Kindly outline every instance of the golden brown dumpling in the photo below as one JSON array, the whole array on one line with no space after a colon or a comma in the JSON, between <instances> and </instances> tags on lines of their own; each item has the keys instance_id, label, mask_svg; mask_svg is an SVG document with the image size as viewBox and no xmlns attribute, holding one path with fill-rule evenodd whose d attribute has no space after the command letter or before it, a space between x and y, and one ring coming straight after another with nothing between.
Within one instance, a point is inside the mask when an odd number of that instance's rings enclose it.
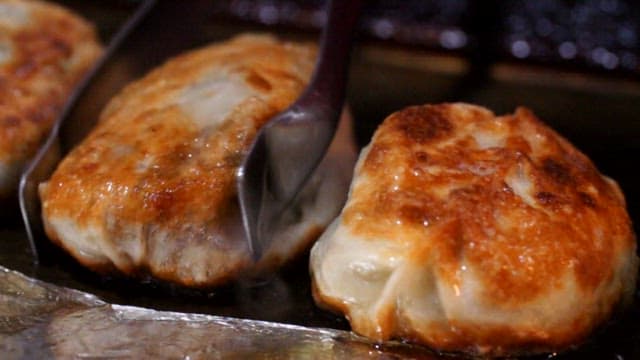
<instances>
[{"instance_id":1,"label":"golden brown dumpling","mask_svg":"<svg viewBox=\"0 0 640 360\"><path fill-rule=\"evenodd\" d=\"M146 275L188 286L206 287L223 284L247 272L279 265L307 249L339 211L344 202L356 156L343 123L333 145L312 179L299 196L296 204L281 220L274 245L255 266L249 256L239 211L236 189L236 172L259 127L295 100L308 81L315 61L315 47L279 41L269 36L245 35L178 56L127 87L109 103L92 133L63 160L49 181L40 187L45 227L48 236L86 266L98 270L114 268L131 275Z\"/></svg>"},{"instance_id":2,"label":"golden brown dumpling","mask_svg":"<svg viewBox=\"0 0 640 360\"><path fill-rule=\"evenodd\" d=\"M38 1L16 0L2 0L0 7L0 199L11 197L16 191L19 174L27 160L31 158L48 133L67 99L79 81L101 54L101 47L92 26L77 15L55 4Z\"/></svg>"},{"instance_id":3,"label":"golden brown dumpling","mask_svg":"<svg viewBox=\"0 0 640 360\"><path fill-rule=\"evenodd\" d=\"M623 195L615 182L599 173L589 159L522 107L512 115L498 116L481 107L465 104L413 106L390 115L378 129L370 145L359 156L346 208L312 248L311 262L316 302L346 315L354 331L379 341L398 337L448 351L464 351L498 355L560 350L579 342L610 316L617 305L632 298L638 263L635 240Z\"/></svg>"}]
</instances>

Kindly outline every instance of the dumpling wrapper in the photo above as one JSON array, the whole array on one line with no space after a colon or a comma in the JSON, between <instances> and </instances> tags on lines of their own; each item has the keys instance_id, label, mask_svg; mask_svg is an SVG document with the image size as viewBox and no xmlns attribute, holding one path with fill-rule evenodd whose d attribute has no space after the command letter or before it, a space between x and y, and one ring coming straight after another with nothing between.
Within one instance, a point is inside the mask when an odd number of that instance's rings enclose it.
<instances>
[{"instance_id":1,"label":"dumpling wrapper","mask_svg":"<svg viewBox=\"0 0 640 360\"><path fill-rule=\"evenodd\" d=\"M236 187L237 170L259 128L274 115L283 110L297 98L309 79L315 60L315 46L283 42L267 35L244 35L178 56L128 86L108 104L91 134L61 162L49 181L40 186L45 228L47 235L87 267L99 271L117 270L135 276L147 276L187 286L206 287L221 285L244 275L275 268L306 250L339 211L344 202L356 156L347 117L343 120L329 152L297 199L295 205L280 221L274 243L259 263L254 265L249 255L239 210Z\"/></svg>"},{"instance_id":2,"label":"dumpling wrapper","mask_svg":"<svg viewBox=\"0 0 640 360\"><path fill-rule=\"evenodd\" d=\"M4 200L13 198L17 192L18 180L23 167L36 151L46 137L74 88L102 53L102 47L92 25L80 16L57 4L40 1L28 1L6 0L0 3L0 80L0 153L0 199Z\"/></svg>"},{"instance_id":3,"label":"dumpling wrapper","mask_svg":"<svg viewBox=\"0 0 640 360\"><path fill-rule=\"evenodd\" d=\"M501 355L563 350L584 340L593 330L607 320L618 305L632 300L637 270L636 242L622 192L613 180L601 175L589 159L522 107L512 115L496 116L485 108L461 103L410 107L390 115L377 130L370 144L360 153L347 203L341 214L315 244L310 257L315 299L320 305L346 315L355 332L377 340L400 338L441 350Z\"/></svg>"}]
</instances>

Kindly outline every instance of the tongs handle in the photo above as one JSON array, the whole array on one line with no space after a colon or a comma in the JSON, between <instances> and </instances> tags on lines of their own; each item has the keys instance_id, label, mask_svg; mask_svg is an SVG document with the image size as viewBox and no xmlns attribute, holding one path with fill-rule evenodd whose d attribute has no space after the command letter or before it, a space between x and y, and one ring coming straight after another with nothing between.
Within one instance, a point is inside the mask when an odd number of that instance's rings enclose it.
<instances>
[{"instance_id":1,"label":"tongs handle","mask_svg":"<svg viewBox=\"0 0 640 360\"><path fill-rule=\"evenodd\" d=\"M42 260L42 253L51 246L45 239L41 213L41 206L38 194L38 185L48 179L54 171L62 153L62 144L63 140L61 134L70 132L61 128L70 125L64 124L81 96L87 89L92 80L129 35L143 20L156 4L158 0L140 0L131 13L112 36L103 54L77 87L66 103L64 108L54 124L46 140L37 153L23 171L20 181L18 190L20 209L33 256L36 263ZM70 141L75 142L81 141L79 136Z\"/></svg>"},{"instance_id":2,"label":"tongs handle","mask_svg":"<svg viewBox=\"0 0 640 360\"><path fill-rule=\"evenodd\" d=\"M319 57L310 82L304 92L296 102L297 106L311 106L319 104L326 104L328 109L341 110L344 104L351 47L363 2L362 0L328 0L327 20L321 36ZM325 118L337 124L336 117Z\"/></svg>"}]
</instances>

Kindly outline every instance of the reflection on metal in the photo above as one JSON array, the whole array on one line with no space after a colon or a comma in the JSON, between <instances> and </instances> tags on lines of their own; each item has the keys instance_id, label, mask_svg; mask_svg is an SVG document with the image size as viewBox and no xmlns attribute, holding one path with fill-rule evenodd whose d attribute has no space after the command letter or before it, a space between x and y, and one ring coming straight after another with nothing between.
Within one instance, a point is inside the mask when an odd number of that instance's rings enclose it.
<instances>
[{"instance_id":1,"label":"reflection on metal","mask_svg":"<svg viewBox=\"0 0 640 360\"><path fill-rule=\"evenodd\" d=\"M337 359L372 358L393 358L404 357L426 359L435 359L439 357L423 349L399 343L393 343L380 346L367 341L349 332L330 329L309 328L283 324L206 315L156 311L143 308L108 304L92 295L44 283L0 266L0 352L5 359L129 358L178 359L222 358L245 359L293 359L308 358Z\"/></svg>"}]
</instances>

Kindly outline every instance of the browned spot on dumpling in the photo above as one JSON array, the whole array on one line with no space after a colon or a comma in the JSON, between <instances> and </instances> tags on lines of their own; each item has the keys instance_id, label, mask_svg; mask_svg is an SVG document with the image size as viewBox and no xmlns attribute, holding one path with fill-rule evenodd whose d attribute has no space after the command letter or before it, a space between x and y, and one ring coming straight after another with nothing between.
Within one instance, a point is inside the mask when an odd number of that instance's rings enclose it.
<instances>
[{"instance_id":1,"label":"browned spot on dumpling","mask_svg":"<svg viewBox=\"0 0 640 360\"><path fill-rule=\"evenodd\" d=\"M0 68L0 171L0 201L9 197L17 192L17 177L27 160L32 157L49 132L53 124L75 87L101 54L102 48L97 35L92 25L77 14L53 2L6 0L2 2L2 21L0 27L3 47Z\"/></svg>"},{"instance_id":2,"label":"browned spot on dumpling","mask_svg":"<svg viewBox=\"0 0 640 360\"><path fill-rule=\"evenodd\" d=\"M440 109L424 106L414 106L401 111L393 115L396 128L402 132L411 142L424 143L439 137L445 136L452 131L452 125Z\"/></svg>"},{"instance_id":3,"label":"browned spot on dumpling","mask_svg":"<svg viewBox=\"0 0 640 360\"><path fill-rule=\"evenodd\" d=\"M254 71L249 71L248 75L246 76L246 80L248 84L261 91L269 91L272 89L272 85L263 77L259 74Z\"/></svg>"}]
</instances>

